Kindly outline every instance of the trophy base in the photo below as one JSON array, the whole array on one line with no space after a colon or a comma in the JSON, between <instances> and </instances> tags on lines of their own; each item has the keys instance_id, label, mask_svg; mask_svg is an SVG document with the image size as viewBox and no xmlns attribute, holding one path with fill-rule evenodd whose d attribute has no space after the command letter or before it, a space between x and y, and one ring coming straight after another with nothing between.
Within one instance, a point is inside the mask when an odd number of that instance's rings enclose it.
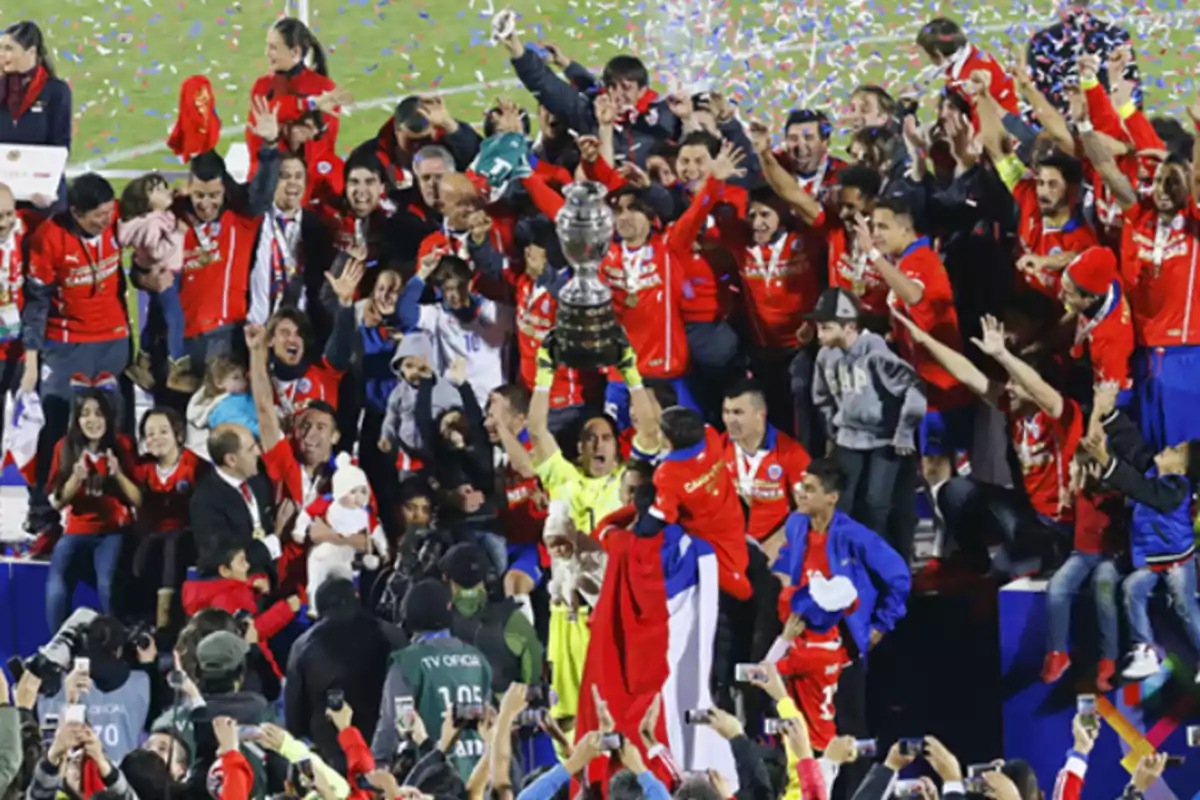
<instances>
[{"instance_id":1,"label":"trophy base","mask_svg":"<svg viewBox=\"0 0 1200 800\"><path fill-rule=\"evenodd\" d=\"M623 329L617 320L610 301L595 305L576 305L560 302L553 331L554 335L553 357L555 361L571 368L584 370L608 367L619 363L627 341Z\"/></svg>"}]
</instances>

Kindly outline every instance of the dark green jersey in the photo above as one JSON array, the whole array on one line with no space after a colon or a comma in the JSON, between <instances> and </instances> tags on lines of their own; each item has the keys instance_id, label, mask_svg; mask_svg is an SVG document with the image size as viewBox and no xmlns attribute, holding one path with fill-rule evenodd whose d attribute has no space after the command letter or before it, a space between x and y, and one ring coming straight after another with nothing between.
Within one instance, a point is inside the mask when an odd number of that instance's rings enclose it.
<instances>
[{"instance_id":1,"label":"dark green jersey","mask_svg":"<svg viewBox=\"0 0 1200 800\"><path fill-rule=\"evenodd\" d=\"M430 737L436 740L441 730L443 713L450 707L491 702L491 669L487 660L478 649L450 636L420 639L394 654L384 690L380 718L372 748L377 760L390 761L399 742L395 726L395 700L401 697L411 697ZM464 730L449 757L465 782L482 754L484 745L475 730Z\"/></svg>"}]
</instances>

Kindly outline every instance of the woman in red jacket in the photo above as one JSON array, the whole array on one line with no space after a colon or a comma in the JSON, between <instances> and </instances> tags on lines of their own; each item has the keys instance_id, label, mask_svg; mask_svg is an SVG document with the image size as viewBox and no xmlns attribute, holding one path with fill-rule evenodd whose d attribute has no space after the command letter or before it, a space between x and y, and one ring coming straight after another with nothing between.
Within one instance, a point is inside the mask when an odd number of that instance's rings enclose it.
<instances>
[{"instance_id":1,"label":"woman in red jacket","mask_svg":"<svg viewBox=\"0 0 1200 800\"><path fill-rule=\"evenodd\" d=\"M334 156L339 123L335 114L342 97L329 77L325 54L319 42L308 28L297 19L285 17L278 20L267 33L266 56L271 73L260 77L251 88L252 109L257 98L265 98L276 115L281 126L296 122L308 111L321 111L328 119L324 119L324 130L316 137L305 144L303 153L306 163L313 164L322 158ZM251 176L257 166L257 157L262 141L248 125L246 134L251 160Z\"/></svg>"},{"instance_id":2,"label":"woman in red jacket","mask_svg":"<svg viewBox=\"0 0 1200 800\"><path fill-rule=\"evenodd\" d=\"M76 584L90 562L94 572L102 613L112 614L112 589L121 549L124 531L132 522L132 509L141 504L141 492L132 480L134 448L128 438L119 434L112 402L104 390L89 388L77 392L73 397L67 435L55 446L47 490L56 509L63 512L64 535L54 548L46 590L46 611L50 630L57 630L67 616Z\"/></svg>"},{"instance_id":3,"label":"woman in red jacket","mask_svg":"<svg viewBox=\"0 0 1200 800\"><path fill-rule=\"evenodd\" d=\"M168 627L176 591L181 584L187 564L191 563L189 542L184 535L189 526L189 504L193 490L210 465L184 446L187 423L174 408L155 407L142 416L140 435L146 457L137 464L132 478L142 493L138 524L140 534L133 564L134 575L146 590L152 583L156 600L156 625L160 630ZM157 574L151 571L151 564L158 568Z\"/></svg>"}]
</instances>

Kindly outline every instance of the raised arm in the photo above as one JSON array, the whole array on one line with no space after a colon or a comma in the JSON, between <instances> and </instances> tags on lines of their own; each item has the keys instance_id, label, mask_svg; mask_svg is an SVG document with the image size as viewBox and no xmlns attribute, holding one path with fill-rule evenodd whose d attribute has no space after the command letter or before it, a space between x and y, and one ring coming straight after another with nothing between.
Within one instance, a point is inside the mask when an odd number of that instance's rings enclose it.
<instances>
[{"instance_id":1,"label":"raised arm","mask_svg":"<svg viewBox=\"0 0 1200 800\"><path fill-rule=\"evenodd\" d=\"M283 438L275 405L275 397L268 370L268 353L265 328L257 325L248 325L245 329L245 339L250 355L249 382L258 419L261 448L263 452L270 452Z\"/></svg>"},{"instance_id":2,"label":"raised arm","mask_svg":"<svg viewBox=\"0 0 1200 800\"><path fill-rule=\"evenodd\" d=\"M1046 414L1055 419L1061 417L1065 403L1063 396L1041 377L1035 369L1008 350L1005 343L1003 325L990 314L982 319L982 339L973 338L972 342L984 353L999 362L1013 379L1031 396L1033 400Z\"/></svg>"},{"instance_id":3,"label":"raised arm","mask_svg":"<svg viewBox=\"0 0 1200 800\"><path fill-rule=\"evenodd\" d=\"M758 123L751 123L751 131L754 148L758 155L763 177L774 192L794 209L805 224L810 226L816 223L823 213L823 208L817 200L800 186L794 177L780 163L770 148L770 141L764 126Z\"/></svg>"},{"instance_id":4,"label":"raised arm","mask_svg":"<svg viewBox=\"0 0 1200 800\"><path fill-rule=\"evenodd\" d=\"M1075 143L1068 122L1052 103L1041 92L1031 78L1027 50L1018 44L1013 47L1012 55L1014 64L1011 70L1017 90L1030 105L1036 118L1046 132L1060 148L1069 153L1075 153Z\"/></svg>"},{"instance_id":5,"label":"raised arm","mask_svg":"<svg viewBox=\"0 0 1200 800\"><path fill-rule=\"evenodd\" d=\"M894 309L891 316L908 330L914 342L925 348L933 358L955 378L989 403L995 405L1003 389L1002 385L990 379L963 354L949 347L918 327L908 316Z\"/></svg>"},{"instance_id":6,"label":"raised arm","mask_svg":"<svg viewBox=\"0 0 1200 800\"><path fill-rule=\"evenodd\" d=\"M355 320L355 295L365 270L363 262L357 259L353 259L348 262L340 275L335 278L331 272L326 272L326 278L337 300L332 331L324 349L323 355L327 364L334 369L345 373L349 368L352 354L354 350Z\"/></svg>"},{"instance_id":7,"label":"raised arm","mask_svg":"<svg viewBox=\"0 0 1200 800\"><path fill-rule=\"evenodd\" d=\"M550 388L553 383L556 370L556 366L547 347L543 344L537 353L537 372L528 414L526 428L532 447L532 463L535 467L544 463L554 456L560 448L548 425L550 405Z\"/></svg>"},{"instance_id":8,"label":"raised arm","mask_svg":"<svg viewBox=\"0 0 1200 800\"><path fill-rule=\"evenodd\" d=\"M1093 130L1090 121L1085 120L1078 125L1085 157L1092 163L1093 167L1101 176L1104 183L1111 191L1115 200L1124 211L1137 206L1138 196L1126 175L1119 168L1113 156L1105 145L1100 134Z\"/></svg>"},{"instance_id":9,"label":"raised arm","mask_svg":"<svg viewBox=\"0 0 1200 800\"><path fill-rule=\"evenodd\" d=\"M1200 198L1200 134L1194 137L1192 157L1192 198ZM1188 108L1188 113L1194 125L1200 130L1200 94Z\"/></svg>"}]
</instances>

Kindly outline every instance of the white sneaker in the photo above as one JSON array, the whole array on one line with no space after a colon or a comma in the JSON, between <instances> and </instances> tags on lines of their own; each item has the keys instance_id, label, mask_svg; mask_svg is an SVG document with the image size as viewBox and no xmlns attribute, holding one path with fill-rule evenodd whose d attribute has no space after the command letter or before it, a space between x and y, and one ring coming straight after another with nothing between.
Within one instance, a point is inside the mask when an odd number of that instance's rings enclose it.
<instances>
[{"instance_id":1,"label":"white sneaker","mask_svg":"<svg viewBox=\"0 0 1200 800\"><path fill-rule=\"evenodd\" d=\"M1141 680L1157 673L1160 668L1160 660L1156 652L1151 646L1144 644L1137 644L1134 648L1130 662L1122 672L1124 678L1130 680ZM1200 682L1200 675L1196 678Z\"/></svg>"}]
</instances>

